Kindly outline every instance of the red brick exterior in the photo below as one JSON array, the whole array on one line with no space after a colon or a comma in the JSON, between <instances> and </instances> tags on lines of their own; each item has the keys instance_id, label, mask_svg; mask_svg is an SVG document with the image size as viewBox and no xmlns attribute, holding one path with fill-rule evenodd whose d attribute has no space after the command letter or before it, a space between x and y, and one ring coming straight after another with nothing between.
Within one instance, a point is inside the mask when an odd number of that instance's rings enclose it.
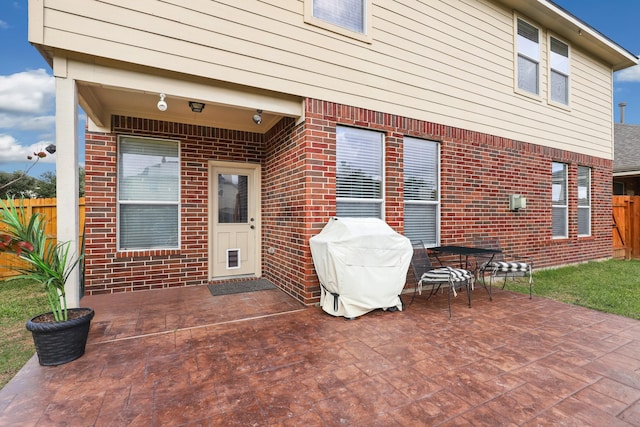
<instances>
[{"instance_id":1,"label":"red brick exterior","mask_svg":"<svg viewBox=\"0 0 640 427\"><path fill-rule=\"evenodd\" d=\"M611 161L432 123L317 100L307 99L305 122L296 125L291 119L284 119L265 135L142 119L114 117L112 121L113 134L86 134L86 289L88 293L105 293L202 284L207 283L208 160L262 163L262 275L307 305L319 302L319 287L308 244L309 238L318 233L335 212L335 145L336 125L358 126L385 132L385 221L399 232L403 232L403 187L402 140L404 135L441 141L441 244L471 244L474 234L486 234L499 237L506 252L533 257L537 268L611 257ZM180 139L182 182L182 245L180 250L116 253L116 142L118 134ZM567 163L569 172L569 238L551 239L551 165L553 161ZM592 167L592 236L577 238L577 169L578 165ZM523 194L527 199L527 208L518 212L509 211L509 194Z\"/></svg>"}]
</instances>

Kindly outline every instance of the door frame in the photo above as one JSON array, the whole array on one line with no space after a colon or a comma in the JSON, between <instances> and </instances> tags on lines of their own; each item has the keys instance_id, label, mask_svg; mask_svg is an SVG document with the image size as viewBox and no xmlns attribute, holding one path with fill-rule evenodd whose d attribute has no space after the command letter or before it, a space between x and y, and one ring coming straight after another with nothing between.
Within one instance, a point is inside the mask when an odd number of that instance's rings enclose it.
<instances>
[{"instance_id":1,"label":"door frame","mask_svg":"<svg viewBox=\"0 0 640 427\"><path fill-rule=\"evenodd\" d=\"M262 264L261 256L262 252L261 209L261 163L219 161L211 160L208 163L208 234L207 232L208 257L207 261L208 275L208 280L216 280L228 277L255 277L260 278L262 274L261 268ZM214 276L213 260L214 260L214 245L212 244L215 228L215 217L216 194L214 194L214 188L215 170L218 168L225 168L237 170L240 174L243 171L251 171L251 176L253 176L253 182L250 182L249 187L254 189L255 193L254 197L255 209L255 250L254 257L255 261L254 274L242 275Z\"/></svg>"}]
</instances>

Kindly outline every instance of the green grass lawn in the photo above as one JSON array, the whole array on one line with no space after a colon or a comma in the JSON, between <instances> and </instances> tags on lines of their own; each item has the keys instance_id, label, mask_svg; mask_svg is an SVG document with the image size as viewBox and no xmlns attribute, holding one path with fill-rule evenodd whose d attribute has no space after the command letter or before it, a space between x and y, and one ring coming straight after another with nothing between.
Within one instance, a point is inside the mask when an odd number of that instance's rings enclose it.
<instances>
[{"instance_id":1,"label":"green grass lawn","mask_svg":"<svg viewBox=\"0 0 640 427\"><path fill-rule=\"evenodd\" d=\"M22 280L14 281L0 281L0 389L4 386L18 371L35 352L31 334L25 327L27 320L36 315L50 310L41 284L26 282Z\"/></svg>"},{"instance_id":2,"label":"green grass lawn","mask_svg":"<svg viewBox=\"0 0 640 427\"><path fill-rule=\"evenodd\" d=\"M533 294L551 299L640 320L640 261L609 260L605 262L593 262L556 269L544 270L534 272ZM507 280L507 289L519 292L528 293L528 283L521 280L515 281Z\"/></svg>"}]
</instances>

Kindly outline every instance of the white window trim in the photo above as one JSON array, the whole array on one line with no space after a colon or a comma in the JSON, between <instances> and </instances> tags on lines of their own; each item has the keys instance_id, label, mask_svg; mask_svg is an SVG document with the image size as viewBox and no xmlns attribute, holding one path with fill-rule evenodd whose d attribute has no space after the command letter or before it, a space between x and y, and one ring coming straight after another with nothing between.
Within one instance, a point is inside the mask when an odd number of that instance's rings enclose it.
<instances>
[{"instance_id":1,"label":"white window trim","mask_svg":"<svg viewBox=\"0 0 640 427\"><path fill-rule=\"evenodd\" d=\"M543 56L541 39L544 33L540 27L529 20L514 13L513 28L513 48L514 54L513 58L514 70L514 78L513 82L514 86L514 92L520 95L528 97L528 98L542 102L544 97L539 93L537 94L519 88L518 83L519 72L518 61L519 56L518 43L518 20L521 20L534 27L538 30L538 45L539 51L538 72L538 89L541 93L543 87L542 80L543 77L542 72L542 60Z\"/></svg>"},{"instance_id":2,"label":"white window trim","mask_svg":"<svg viewBox=\"0 0 640 427\"><path fill-rule=\"evenodd\" d=\"M304 0L304 22L311 25L324 29L337 34L368 43L372 43L371 30L371 18L372 0L365 0L365 12L364 17L365 21L364 26L365 33L356 32L315 17L313 15L313 0Z\"/></svg>"},{"instance_id":3,"label":"white window trim","mask_svg":"<svg viewBox=\"0 0 640 427\"><path fill-rule=\"evenodd\" d=\"M572 65L571 45L565 40L553 34L548 34L546 39L547 47L547 104L569 111L571 110L571 71ZM551 74L552 70L551 61L551 37L566 45L568 49L569 72L567 75L567 104L564 104L551 100Z\"/></svg>"},{"instance_id":4,"label":"white window trim","mask_svg":"<svg viewBox=\"0 0 640 427\"><path fill-rule=\"evenodd\" d=\"M122 203L120 200L119 184L119 172L120 164L119 160L120 144L122 138L143 140L152 141L163 141L177 143L178 147L178 158L180 164L181 154L181 145L179 140L168 139L129 135L119 135L117 142L116 165L116 252L148 252L172 250L180 250L182 241L181 234L182 225L181 217L182 217L180 208L181 200L181 188L182 184L181 175L181 168L179 165L178 176L178 202L173 202L159 201L153 203L159 205L178 205L178 231L178 247L156 248L140 248L133 249L121 248L120 243L120 208L121 204L148 204L140 202L126 202Z\"/></svg>"},{"instance_id":5,"label":"white window trim","mask_svg":"<svg viewBox=\"0 0 640 427\"><path fill-rule=\"evenodd\" d=\"M568 182L569 164L562 162L555 162L555 161L551 164L555 163L564 164L564 187L565 199L564 204L555 203L552 199L552 216L553 214L553 208L564 208L564 224L565 234L561 236L553 235L553 226L552 229L552 239L567 239L569 233L568 212L569 208L568 203L569 198L568 193Z\"/></svg>"},{"instance_id":6,"label":"white window trim","mask_svg":"<svg viewBox=\"0 0 640 427\"><path fill-rule=\"evenodd\" d=\"M386 136L385 132L373 129L355 127L338 124L337 127L361 129L364 130L374 132L381 135L381 175L382 173L381 192L382 198L374 199L346 198L336 197L336 210L338 201L341 201L351 203L371 203L375 202L380 204L380 219L385 220L386 214L386 205L385 201L386 189L386 160L385 156L386 152Z\"/></svg>"},{"instance_id":7,"label":"white window trim","mask_svg":"<svg viewBox=\"0 0 640 427\"><path fill-rule=\"evenodd\" d=\"M438 173L437 178L437 190L436 200L430 201L408 200L404 199L404 204L423 205L435 205L436 207L435 219L436 223L436 234L435 238L437 247L441 244L441 174L441 148L442 144L435 141L430 140L428 141L437 143L437 165L436 165ZM405 136L405 138L421 139L415 137Z\"/></svg>"},{"instance_id":8,"label":"white window trim","mask_svg":"<svg viewBox=\"0 0 640 427\"><path fill-rule=\"evenodd\" d=\"M578 166L588 169L589 174L588 179L589 191L589 195L588 206L581 206L578 201L578 213L581 209L588 210L589 214L588 219L589 217L588 226L588 233L584 234L578 234L578 237L590 237L592 234L592 190L591 192L592 184L592 168L585 166Z\"/></svg>"}]
</instances>

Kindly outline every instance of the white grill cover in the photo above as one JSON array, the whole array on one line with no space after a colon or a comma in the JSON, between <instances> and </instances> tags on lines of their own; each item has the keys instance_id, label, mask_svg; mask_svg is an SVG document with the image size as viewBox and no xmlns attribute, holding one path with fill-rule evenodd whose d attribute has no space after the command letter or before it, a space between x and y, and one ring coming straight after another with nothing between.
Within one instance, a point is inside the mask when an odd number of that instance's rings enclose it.
<instances>
[{"instance_id":1,"label":"white grill cover","mask_svg":"<svg viewBox=\"0 0 640 427\"><path fill-rule=\"evenodd\" d=\"M410 240L396 232L382 220L374 218L332 218L319 234L309 239L314 265L321 284L321 298L320 303L325 312L335 316L356 317L378 308L386 309L395 307L401 311L402 303L399 296L403 290L413 251Z\"/></svg>"}]
</instances>

